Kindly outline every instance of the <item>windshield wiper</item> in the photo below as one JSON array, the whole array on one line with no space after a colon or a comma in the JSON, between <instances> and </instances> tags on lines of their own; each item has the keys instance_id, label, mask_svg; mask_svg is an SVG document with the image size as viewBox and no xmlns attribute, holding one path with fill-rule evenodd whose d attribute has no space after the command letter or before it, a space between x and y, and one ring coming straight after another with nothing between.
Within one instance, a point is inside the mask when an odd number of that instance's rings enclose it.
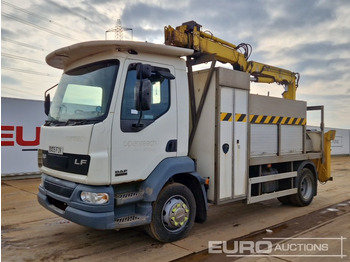
<instances>
[{"instance_id":1,"label":"windshield wiper","mask_svg":"<svg viewBox=\"0 0 350 262\"><path fill-rule=\"evenodd\" d=\"M54 119L56 120L46 120L44 126L50 126L55 125L57 126L66 124L64 123L66 122L61 121Z\"/></svg>"},{"instance_id":2,"label":"windshield wiper","mask_svg":"<svg viewBox=\"0 0 350 262\"><path fill-rule=\"evenodd\" d=\"M47 126L71 126L88 124L95 123L99 122L101 120L95 119L69 119L64 121L56 120L46 120L44 125Z\"/></svg>"},{"instance_id":3,"label":"windshield wiper","mask_svg":"<svg viewBox=\"0 0 350 262\"><path fill-rule=\"evenodd\" d=\"M88 119L68 119L65 123L66 126L82 125L86 124L95 123L99 121L100 120Z\"/></svg>"}]
</instances>

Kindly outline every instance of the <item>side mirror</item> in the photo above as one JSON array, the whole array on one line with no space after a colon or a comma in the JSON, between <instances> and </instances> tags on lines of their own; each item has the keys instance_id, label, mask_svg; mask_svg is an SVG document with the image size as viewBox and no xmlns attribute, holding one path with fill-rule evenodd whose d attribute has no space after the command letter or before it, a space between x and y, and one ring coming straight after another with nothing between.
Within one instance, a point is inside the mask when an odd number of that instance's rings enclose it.
<instances>
[{"instance_id":1,"label":"side mirror","mask_svg":"<svg viewBox=\"0 0 350 262\"><path fill-rule=\"evenodd\" d=\"M152 66L148 64L144 64L140 63L136 65L137 79L141 80L144 79L149 79L151 77L152 73Z\"/></svg>"},{"instance_id":2,"label":"side mirror","mask_svg":"<svg viewBox=\"0 0 350 262\"><path fill-rule=\"evenodd\" d=\"M142 80L138 80L136 83L135 90L134 94L135 108L138 111L145 111L150 110L151 106L152 84L150 80L148 79L144 79Z\"/></svg>"},{"instance_id":3,"label":"side mirror","mask_svg":"<svg viewBox=\"0 0 350 262\"><path fill-rule=\"evenodd\" d=\"M46 115L48 115L50 110L50 94L48 92L52 89L58 86L58 84L55 84L55 85L46 90L44 94L45 99L44 100L44 111Z\"/></svg>"},{"instance_id":4,"label":"side mirror","mask_svg":"<svg viewBox=\"0 0 350 262\"><path fill-rule=\"evenodd\" d=\"M47 94L45 97L44 106L44 110L46 115L48 115L50 110L50 94Z\"/></svg>"}]
</instances>

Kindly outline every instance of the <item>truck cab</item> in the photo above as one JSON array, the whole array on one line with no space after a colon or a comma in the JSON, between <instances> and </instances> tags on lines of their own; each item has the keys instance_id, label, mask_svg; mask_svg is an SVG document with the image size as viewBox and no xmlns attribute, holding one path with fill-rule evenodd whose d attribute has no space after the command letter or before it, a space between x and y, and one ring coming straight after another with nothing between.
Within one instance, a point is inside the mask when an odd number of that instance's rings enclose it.
<instances>
[{"instance_id":1,"label":"truck cab","mask_svg":"<svg viewBox=\"0 0 350 262\"><path fill-rule=\"evenodd\" d=\"M187 49L147 43L118 41L95 41L78 44L57 50L47 56L47 64L64 71L49 109L48 119L42 128L40 146L42 182L39 188L38 200L43 206L55 213L79 224L100 229L111 229L148 224L152 219L152 204L159 197L159 193L170 181L181 187L186 186L192 198L179 197L164 199L170 203L166 207L160 207L168 212L160 221L169 232L173 233L167 241L174 239L174 235L187 232L196 215L196 209L192 201L199 200L197 219L204 221L206 216L206 196L202 179L195 171L194 162L188 156L189 103L186 68L185 61L179 57L189 55L194 52ZM189 211L192 218L188 223ZM192 204L194 210L188 210Z\"/></svg>"}]
</instances>

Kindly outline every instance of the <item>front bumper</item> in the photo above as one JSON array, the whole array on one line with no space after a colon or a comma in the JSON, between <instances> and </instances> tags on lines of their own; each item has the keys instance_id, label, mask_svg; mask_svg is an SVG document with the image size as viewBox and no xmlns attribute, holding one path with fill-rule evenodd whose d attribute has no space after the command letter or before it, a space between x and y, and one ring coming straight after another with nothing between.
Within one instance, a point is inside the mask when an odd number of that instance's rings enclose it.
<instances>
[{"instance_id":1,"label":"front bumper","mask_svg":"<svg viewBox=\"0 0 350 262\"><path fill-rule=\"evenodd\" d=\"M112 229L116 228L114 212L114 191L112 186L94 186L79 184L64 180L51 177L44 174L42 176L42 184L39 186L38 201L41 205L50 211L66 219L81 225L97 229ZM83 191L95 192L97 193L101 192L108 193L109 197L109 202L101 205L84 203L80 198L80 193Z\"/></svg>"}]
</instances>

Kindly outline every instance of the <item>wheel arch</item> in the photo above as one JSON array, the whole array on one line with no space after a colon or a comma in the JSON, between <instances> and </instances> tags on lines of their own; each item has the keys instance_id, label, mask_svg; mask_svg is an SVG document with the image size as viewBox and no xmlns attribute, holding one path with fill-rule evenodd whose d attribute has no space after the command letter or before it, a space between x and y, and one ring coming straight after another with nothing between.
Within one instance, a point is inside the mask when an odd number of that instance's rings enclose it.
<instances>
[{"instance_id":1,"label":"wheel arch","mask_svg":"<svg viewBox=\"0 0 350 262\"><path fill-rule=\"evenodd\" d=\"M144 201L148 202L152 202L156 201L158 196L160 192L167 184L175 182L180 183L188 187L194 196L197 208L196 215L196 222L205 222L207 215L207 203L206 192L204 186L205 181L195 170L195 165L192 159L188 157L179 157L175 158L168 158L163 160L152 172L145 181L143 181L140 188L144 193Z\"/></svg>"},{"instance_id":2,"label":"wheel arch","mask_svg":"<svg viewBox=\"0 0 350 262\"><path fill-rule=\"evenodd\" d=\"M169 181L169 183L174 182L176 182L184 185L191 190L192 193L195 199L196 205L196 216L195 221L199 223L202 223L206 221L207 215L207 200L205 191L204 186L204 184L200 182L202 179L199 175L198 173L192 173L188 174L177 174L172 177Z\"/></svg>"}]
</instances>

